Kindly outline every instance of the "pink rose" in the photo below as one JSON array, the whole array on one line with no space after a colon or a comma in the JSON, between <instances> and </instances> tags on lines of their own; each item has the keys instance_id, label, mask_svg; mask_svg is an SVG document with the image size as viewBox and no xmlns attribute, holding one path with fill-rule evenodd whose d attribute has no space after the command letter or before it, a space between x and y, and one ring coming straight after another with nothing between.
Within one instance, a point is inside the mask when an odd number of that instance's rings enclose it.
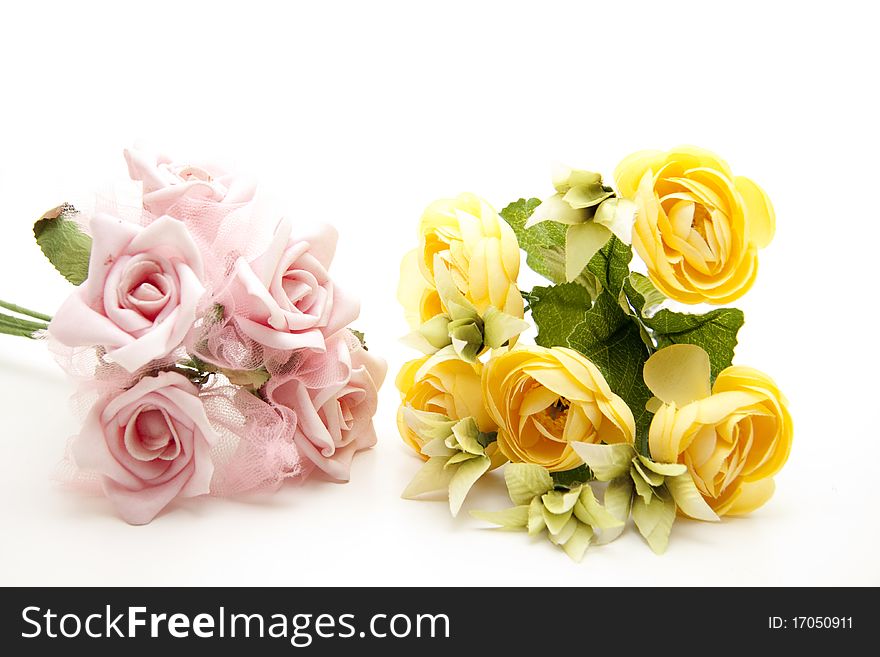
<instances>
[{"instance_id":1,"label":"pink rose","mask_svg":"<svg viewBox=\"0 0 880 657\"><path fill-rule=\"evenodd\" d=\"M166 356L179 346L195 321L198 303L204 293L202 257L185 226L177 220L164 216L145 227L99 213L90 221L93 238L88 277L62 305L50 323L49 333L61 343L71 347L100 345L105 348L109 358L132 373L153 359Z\"/></svg>"},{"instance_id":2,"label":"pink rose","mask_svg":"<svg viewBox=\"0 0 880 657\"><path fill-rule=\"evenodd\" d=\"M330 477L340 481L349 481L351 461L356 452L373 446L376 442L376 434L372 422L377 406L377 392L385 376L387 367L383 360L374 357L359 345L353 335L346 331L327 342L326 352L312 352L293 376L273 378L267 386L267 395L273 403L295 415L296 421L294 440L301 456L308 459Z\"/></svg>"},{"instance_id":3,"label":"pink rose","mask_svg":"<svg viewBox=\"0 0 880 657\"><path fill-rule=\"evenodd\" d=\"M221 168L211 164L200 166L176 163L164 156L155 156L135 149L124 152L132 180L143 182L143 207L155 216L166 214L171 207L183 199L191 199L207 201L223 204L240 204L250 202L254 197L256 186L252 180L227 173Z\"/></svg>"},{"instance_id":4,"label":"pink rose","mask_svg":"<svg viewBox=\"0 0 880 657\"><path fill-rule=\"evenodd\" d=\"M210 455L211 446L218 438L209 423L196 386L178 373L163 372L155 376L142 378L136 385L116 395L105 396L96 403L72 446L72 455L77 466L100 475L103 489L122 517L131 524L146 524L176 497L192 497L208 493L214 468Z\"/></svg>"},{"instance_id":5,"label":"pink rose","mask_svg":"<svg viewBox=\"0 0 880 657\"><path fill-rule=\"evenodd\" d=\"M356 319L359 313L359 303L335 286L327 272L335 252L337 233L332 227L324 226L313 233L295 239L289 220L281 220L269 248L251 263L240 257L235 266L233 293L235 320L242 332L261 345L280 350L307 348L323 350L327 339Z\"/></svg>"}]
</instances>

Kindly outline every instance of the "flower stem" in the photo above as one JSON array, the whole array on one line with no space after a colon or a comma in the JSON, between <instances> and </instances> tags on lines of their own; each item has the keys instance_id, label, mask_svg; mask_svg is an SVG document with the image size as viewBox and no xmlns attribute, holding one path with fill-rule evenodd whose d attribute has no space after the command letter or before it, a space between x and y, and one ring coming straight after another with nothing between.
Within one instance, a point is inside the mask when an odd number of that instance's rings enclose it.
<instances>
[{"instance_id":1,"label":"flower stem","mask_svg":"<svg viewBox=\"0 0 880 657\"><path fill-rule=\"evenodd\" d=\"M52 316L51 316L28 309L6 301L0 300L0 307L4 308L18 314L47 322L52 321Z\"/></svg>"},{"instance_id":2,"label":"flower stem","mask_svg":"<svg viewBox=\"0 0 880 657\"><path fill-rule=\"evenodd\" d=\"M0 334L10 335L24 337L32 339L36 339L34 330L19 328L2 323L0 323Z\"/></svg>"},{"instance_id":3,"label":"flower stem","mask_svg":"<svg viewBox=\"0 0 880 657\"><path fill-rule=\"evenodd\" d=\"M34 338L34 334L38 331L47 329L48 325L45 323L32 321L0 313L0 333L5 334L31 338Z\"/></svg>"}]
</instances>

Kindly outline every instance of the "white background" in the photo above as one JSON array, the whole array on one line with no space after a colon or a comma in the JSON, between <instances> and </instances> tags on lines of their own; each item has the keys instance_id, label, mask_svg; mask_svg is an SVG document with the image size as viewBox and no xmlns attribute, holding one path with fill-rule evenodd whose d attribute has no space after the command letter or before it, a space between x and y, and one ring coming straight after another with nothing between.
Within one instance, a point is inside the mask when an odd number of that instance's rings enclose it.
<instances>
[{"instance_id":1,"label":"white background","mask_svg":"<svg viewBox=\"0 0 880 657\"><path fill-rule=\"evenodd\" d=\"M0 297L52 312L70 290L33 245L30 225L44 210L66 199L81 199L126 175L121 149L139 140L182 157L220 156L258 177L298 221L329 220L342 231L334 275L363 296L362 319L372 350L387 357L393 373L410 354L396 339L407 330L395 300L399 256L414 245L417 217L431 199L474 190L499 208L521 196L546 196L554 162L610 172L632 150L694 143L716 151L767 189L779 215L776 239L762 254L757 286L737 304L747 312L736 360L769 372L788 395L796 424L795 445L772 502L748 518L712 525L678 522L667 555L655 557L632 528L613 545L593 550L577 565L546 541L488 530L465 514L453 521L444 503L403 501L398 495L420 463L402 445L394 425L397 397L391 377L381 394L378 447L356 459L351 484L317 483L247 500L188 500L144 527L130 527L114 516L106 500L69 494L49 480L75 422L66 405L72 388L40 344L0 335L0 584L203 584L356 585L880 584L877 499L876 256L878 245L878 184L877 15L870 3L624 2L589 3L185 3L16 3L0 24ZM502 508L507 502L498 477L475 488L469 508Z\"/></svg>"}]
</instances>

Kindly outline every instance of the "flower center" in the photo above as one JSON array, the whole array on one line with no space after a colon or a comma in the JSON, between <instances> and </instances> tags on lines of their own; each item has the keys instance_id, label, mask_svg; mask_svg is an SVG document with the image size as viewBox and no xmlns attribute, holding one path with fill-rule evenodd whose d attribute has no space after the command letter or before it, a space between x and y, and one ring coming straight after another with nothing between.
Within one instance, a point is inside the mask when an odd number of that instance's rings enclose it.
<instances>
[{"instance_id":1,"label":"flower center","mask_svg":"<svg viewBox=\"0 0 880 657\"><path fill-rule=\"evenodd\" d=\"M177 175L184 181L198 180L206 182L211 182L213 178L207 170L194 166L184 166L177 171Z\"/></svg>"},{"instance_id":2,"label":"flower center","mask_svg":"<svg viewBox=\"0 0 880 657\"><path fill-rule=\"evenodd\" d=\"M167 271L172 271L170 263L159 258L152 258L139 253L127 263L119 284L117 293L120 305L139 314L152 323L172 300L175 290L174 282Z\"/></svg>"},{"instance_id":3,"label":"flower center","mask_svg":"<svg viewBox=\"0 0 880 657\"><path fill-rule=\"evenodd\" d=\"M171 418L162 410L153 406L144 406L137 413L135 417L130 420L125 430L124 441L128 452L136 459L143 461L152 461L156 459L171 460L177 457L180 452L180 444L177 434L172 425Z\"/></svg>"},{"instance_id":4,"label":"flower center","mask_svg":"<svg viewBox=\"0 0 880 657\"><path fill-rule=\"evenodd\" d=\"M556 436L562 435L566 424L568 411L571 403L567 400L561 397L541 411L533 415L533 419L550 433Z\"/></svg>"},{"instance_id":5,"label":"flower center","mask_svg":"<svg viewBox=\"0 0 880 657\"><path fill-rule=\"evenodd\" d=\"M711 214L707 208L700 203L694 203L694 214L691 226L704 240L708 241L707 234L707 229L706 222L711 220Z\"/></svg>"}]
</instances>

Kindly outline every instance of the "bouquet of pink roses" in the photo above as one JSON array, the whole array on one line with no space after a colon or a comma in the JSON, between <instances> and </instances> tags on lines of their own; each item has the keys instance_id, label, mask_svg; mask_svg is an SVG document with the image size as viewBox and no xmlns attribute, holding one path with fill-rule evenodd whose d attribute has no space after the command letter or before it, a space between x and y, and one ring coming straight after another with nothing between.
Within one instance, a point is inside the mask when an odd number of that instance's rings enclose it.
<instances>
[{"instance_id":1,"label":"bouquet of pink roses","mask_svg":"<svg viewBox=\"0 0 880 657\"><path fill-rule=\"evenodd\" d=\"M348 481L353 454L376 443L372 421L386 365L367 351L362 334L347 328L359 315L359 303L333 281L328 273L338 236L329 225L308 231L279 216L256 195L254 183L213 166L182 165L135 150L125 152L131 178L142 184L142 204L135 208L102 198L87 218L67 203L45 214L33 227L37 242L50 261L76 288L53 317L0 301L12 314L0 313L0 333L47 339L59 363L78 382L77 405L87 411L82 430L70 442L63 478L75 484L99 485L124 519L133 524L148 523L176 497L221 496L277 486L287 478L304 478L314 471L336 481Z\"/></svg>"}]
</instances>

